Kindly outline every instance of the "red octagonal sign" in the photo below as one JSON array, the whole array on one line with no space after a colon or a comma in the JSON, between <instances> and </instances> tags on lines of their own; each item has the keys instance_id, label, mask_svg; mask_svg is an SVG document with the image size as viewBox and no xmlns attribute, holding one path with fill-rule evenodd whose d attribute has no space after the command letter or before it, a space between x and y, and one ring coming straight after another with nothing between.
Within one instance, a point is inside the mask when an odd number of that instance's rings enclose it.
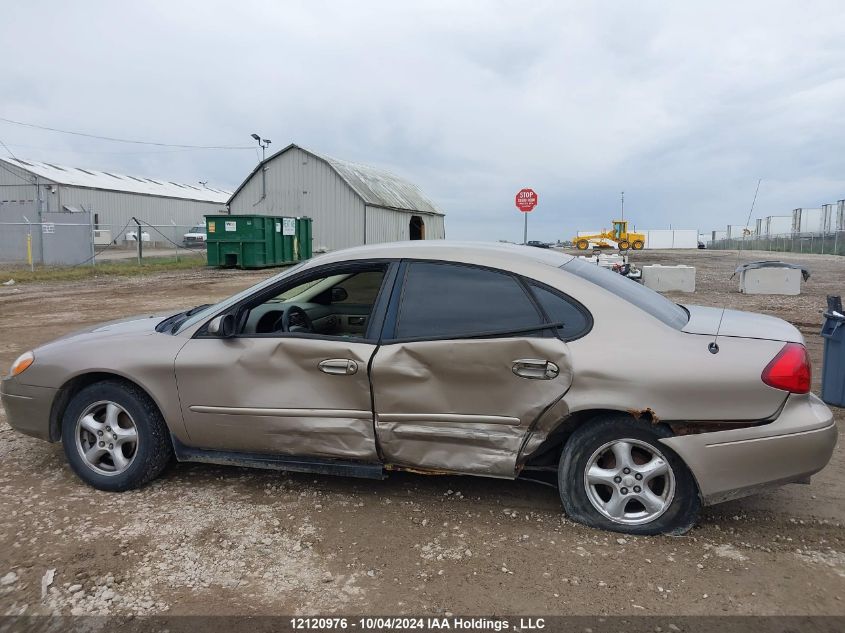
<instances>
[{"instance_id":1,"label":"red octagonal sign","mask_svg":"<svg viewBox=\"0 0 845 633\"><path fill-rule=\"evenodd\" d=\"M530 212L538 205L538 194L532 189L528 188L524 188L517 193L515 197L515 202L516 206L520 211L525 213Z\"/></svg>"}]
</instances>

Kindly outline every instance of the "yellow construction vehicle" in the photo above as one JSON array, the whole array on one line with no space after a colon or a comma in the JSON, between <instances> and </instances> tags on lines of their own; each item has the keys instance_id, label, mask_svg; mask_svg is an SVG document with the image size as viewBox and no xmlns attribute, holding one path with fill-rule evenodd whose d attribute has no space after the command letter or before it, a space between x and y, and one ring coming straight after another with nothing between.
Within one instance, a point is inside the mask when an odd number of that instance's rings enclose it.
<instances>
[{"instance_id":1,"label":"yellow construction vehicle","mask_svg":"<svg viewBox=\"0 0 845 633\"><path fill-rule=\"evenodd\" d=\"M576 236L572 241L578 250L585 250L589 249L591 245L599 248L611 248L612 246L609 241L616 242L617 246L620 251L626 251L630 249L639 250L643 249L645 245L645 235L641 233L628 232L628 220L613 220L613 230L591 235Z\"/></svg>"}]
</instances>

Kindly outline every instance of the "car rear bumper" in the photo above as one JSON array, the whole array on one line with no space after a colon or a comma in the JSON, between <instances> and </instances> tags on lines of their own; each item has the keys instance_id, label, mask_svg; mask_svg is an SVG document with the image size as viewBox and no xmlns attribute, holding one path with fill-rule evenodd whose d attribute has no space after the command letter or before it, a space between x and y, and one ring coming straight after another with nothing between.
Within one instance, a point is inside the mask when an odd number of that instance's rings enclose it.
<instances>
[{"instance_id":1,"label":"car rear bumper","mask_svg":"<svg viewBox=\"0 0 845 633\"><path fill-rule=\"evenodd\" d=\"M52 388L23 385L16 378L6 377L0 383L0 396L7 420L11 427L22 433L49 441L50 412L57 390Z\"/></svg>"},{"instance_id":2,"label":"car rear bumper","mask_svg":"<svg viewBox=\"0 0 845 633\"><path fill-rule=\"evenodd\" d=\"M825 467L830 460L838 437L838 432L831 410L814 394L799 395L791 394L776 419L766 424L738 429L673 437L660 440L674 450L684 461L695 476L704 503L708 505L756 493L767 488L787 483L804 481Z\"/></svg>"}]
</instances>

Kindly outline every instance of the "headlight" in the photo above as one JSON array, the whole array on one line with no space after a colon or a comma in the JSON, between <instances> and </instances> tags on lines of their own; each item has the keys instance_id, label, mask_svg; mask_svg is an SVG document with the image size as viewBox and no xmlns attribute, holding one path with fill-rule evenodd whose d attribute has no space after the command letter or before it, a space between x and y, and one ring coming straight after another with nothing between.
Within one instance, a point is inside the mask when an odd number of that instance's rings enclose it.
<instances>
[{"instance_id":1,"label":"headlight","mask_svg":"<svg viewBox=\"0 0 845 633\"><path fill-rule=\"evenodd\" d=\"M35 359L34 355L32 351L27 351L16 359L12 365L10 371L10 376L17 376L31 366Z\"/></svg>"}]
</instances>

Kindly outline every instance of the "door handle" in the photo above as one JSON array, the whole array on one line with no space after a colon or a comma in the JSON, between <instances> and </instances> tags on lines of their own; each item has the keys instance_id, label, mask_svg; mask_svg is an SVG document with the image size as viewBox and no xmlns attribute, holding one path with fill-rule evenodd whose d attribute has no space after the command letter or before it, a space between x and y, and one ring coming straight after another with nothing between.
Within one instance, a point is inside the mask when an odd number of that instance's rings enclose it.
<instances>
[{"instance_id":1,"label":"door handle","mask_svg":"<svg viewBox=\"0 0 845 633\"><path fill-rule=\"evenodd\" d=\"M515 375L529 379L538 379L549 380L557 377L560 371L558 366L553 362L542 359L519 359L513 361L512 370Z\"/></svg>"},{"instance_id":2,"label":"door handle","mask_svg":"<svg viewBox=\"0 0 845 633\"><path fill-rule=\"evenodd\" d=\"M319 363L319 367L322 372L335 375L354 375L358 370L358 364L356 361L348 359L328 359Z\"/></svg>"}]
</instances>

